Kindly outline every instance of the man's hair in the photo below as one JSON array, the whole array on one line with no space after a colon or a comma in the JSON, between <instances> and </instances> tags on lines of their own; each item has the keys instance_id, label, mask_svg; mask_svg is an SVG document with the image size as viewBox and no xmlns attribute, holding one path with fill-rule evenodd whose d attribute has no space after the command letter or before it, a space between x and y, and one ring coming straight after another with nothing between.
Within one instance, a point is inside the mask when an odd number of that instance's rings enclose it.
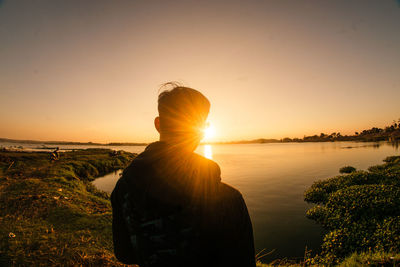
<instances>
[{"instance_id":1,"label":"man's hair","mask_svg":"<svg viewBox=\"0 0 400 267\"><path fill-rule=\"evenodd\" d=\"M183 86L175 82L169 82L161 86L161 89L168 87L172 87L172 89L162 91L158 97L158 109L160 120L160 128L161 132L166 133L178 134L181 133L188 133L196 131L200 127L202 127L208 115L210 107L210 103L206 97L197 90Z\"/></svg>"}]
</instances>

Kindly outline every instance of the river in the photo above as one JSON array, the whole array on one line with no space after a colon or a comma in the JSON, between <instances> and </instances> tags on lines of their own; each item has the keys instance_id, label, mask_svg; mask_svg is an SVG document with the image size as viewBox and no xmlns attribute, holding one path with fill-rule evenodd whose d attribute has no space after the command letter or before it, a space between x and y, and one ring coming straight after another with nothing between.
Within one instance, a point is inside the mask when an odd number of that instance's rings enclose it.
<instances>
[{"instance_id":1,"label":"river","mask_svg":"<svg viewBox=\"0 0 400 267\"><path fill-rule=\"evenodd\" d=\"M392 155L399 155L399 148L387 142L373 143L347 142L323 142L321 143L287 143L265 144L219 145L204 145L199 147L196 152L212 159L220 165L222 173L222 180L240 190L245 198L254 228L255 246L257 252L265 248L267 252L274 250L265 260L288 257L288 258L303 257L306 246L315 252L319 250L322 240L324 231L321 227L305 217L306 210L312 206L303 201L303 193L314 181L339 175L338 169L348 164L359 169L367 169L370 165L380 164L385 157ZM98 179L93 182L98 188L111 192L119 176L119 171ZM138 148L125 149L136 153ZM142 146L139 150L143 150Z\"/></svg>"}]
</instances>

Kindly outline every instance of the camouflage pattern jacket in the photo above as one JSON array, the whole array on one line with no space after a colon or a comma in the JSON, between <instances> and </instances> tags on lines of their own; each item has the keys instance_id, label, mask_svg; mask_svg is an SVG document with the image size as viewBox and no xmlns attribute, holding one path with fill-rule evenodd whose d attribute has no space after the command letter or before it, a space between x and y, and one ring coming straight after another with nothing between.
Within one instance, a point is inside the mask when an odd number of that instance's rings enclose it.
<instances>
[{"instance_id":1,"label":"camouflage pattern jacket","mask_svg":"<svg viewBox=\"0 0 400 267\"><path fill-rule=\"evenodd\" d=\"M156 142L149 145L144 152L137 156L130 165L124 171L113 191L111 197L113 212L113 231L114 251L118 260L127 264L137 264L141 267L170 266L243 266L255 266L253 234L252 226L246 205L240 192L227 184L221 182L219 166L214 162L196 154L173 148L162 142Z\"/></svg>"}]
</instances>

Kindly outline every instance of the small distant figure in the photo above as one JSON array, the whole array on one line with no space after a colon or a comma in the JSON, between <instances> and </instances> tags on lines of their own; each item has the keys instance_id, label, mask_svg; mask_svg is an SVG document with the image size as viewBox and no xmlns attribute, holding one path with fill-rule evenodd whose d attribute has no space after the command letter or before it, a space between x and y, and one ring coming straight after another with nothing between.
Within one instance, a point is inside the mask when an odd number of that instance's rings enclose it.
<instances>
[{"instance_id":1,"label":"small distant figure","mask_svg":"<svg viewBox=\"0 0 400 267\"><path fill-rule=\"evenodd\" d=\"M151 144L124 170L111 195L113 214L113 233L114 251L118 260L127 264L137 264L142 267L172 266L176 267L225 266L256 267L252 225L244 199L238 190L222 182L220 167L213 161L194 153L202 138L210 106L208 99L196 90L170 83L174 89L160 93L158 100L159 117L155 118L154 124L160 135L160 141Z\"/></svg>"},{"instance_id":2,"label":"small distant figure","mask_svg":"<svg viewBox=\"0 0 400 267\"><path fill-rule=\"evenodd\" d=\"M58 150L59 152L59 147L55 147L57 148L51 153L51 160L59 160L59 154Z\"/></svg>"}]
</instances>

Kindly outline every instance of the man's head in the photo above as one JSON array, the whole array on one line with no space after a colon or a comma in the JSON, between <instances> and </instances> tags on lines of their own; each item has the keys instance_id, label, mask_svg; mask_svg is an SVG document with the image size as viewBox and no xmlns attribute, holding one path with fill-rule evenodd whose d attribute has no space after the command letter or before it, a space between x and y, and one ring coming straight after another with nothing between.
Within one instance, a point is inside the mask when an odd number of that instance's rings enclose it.
<instances>
[{"instance_id":1,"label":"man's head","mask_svg":"<svg viewBox=\"0 0 400 267\"><path fill-rule=\"evenodd\" d=\"M163 86L172 86L172 89L161 92L158 98L158 108L159 116L155 120L155 125L160 134L160 140L170 143L174 145L181 146L193 150L196 148L203 136L203 131L210 107L210 103L206 97L198 91L191 88L181 86L174 83L168 83Z\"/></svg>"}]
</instances>

